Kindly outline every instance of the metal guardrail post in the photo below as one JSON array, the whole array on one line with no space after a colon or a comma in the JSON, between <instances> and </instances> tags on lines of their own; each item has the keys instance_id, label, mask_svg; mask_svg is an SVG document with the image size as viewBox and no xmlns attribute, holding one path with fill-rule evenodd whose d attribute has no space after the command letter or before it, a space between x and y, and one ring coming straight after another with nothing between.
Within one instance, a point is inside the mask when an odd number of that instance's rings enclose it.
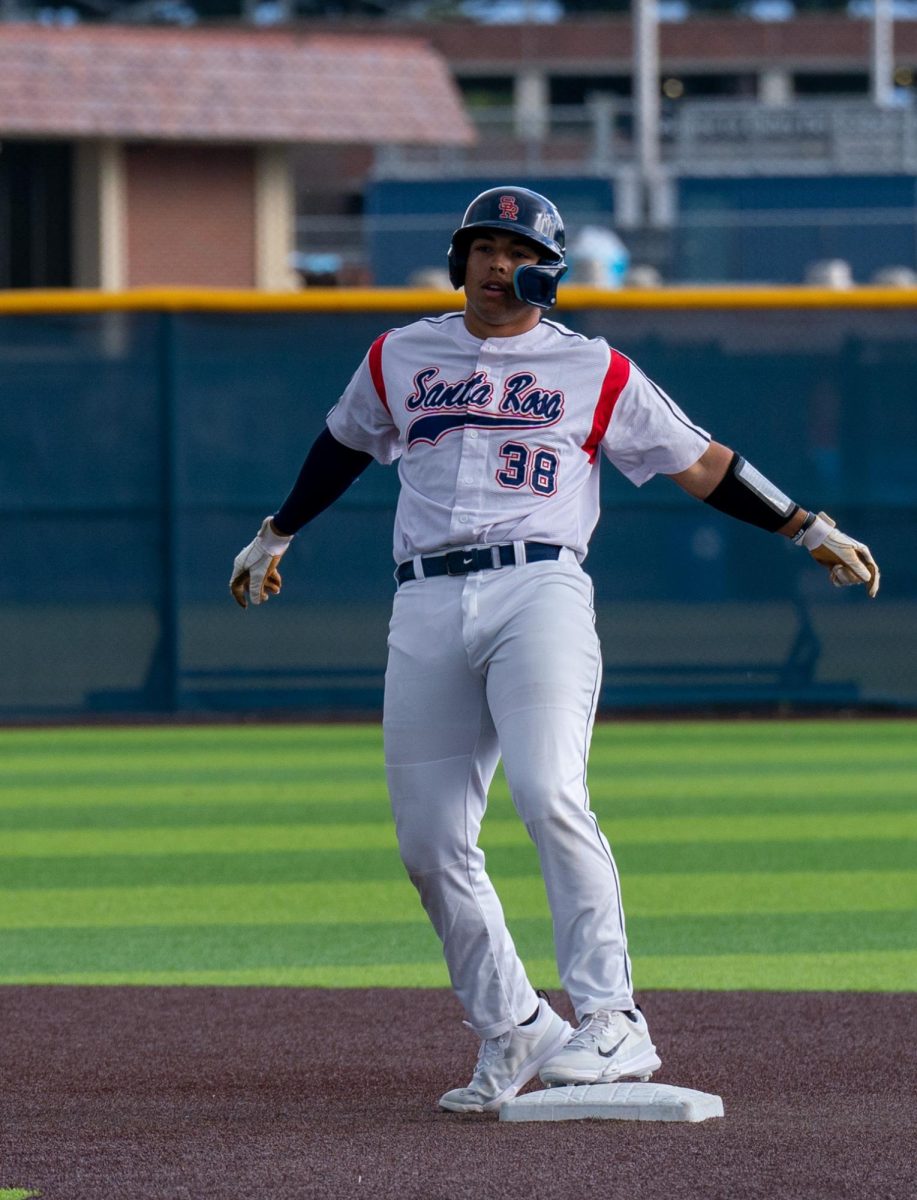
<instances>
[{"instance_id":1,"label":"metal guardrail post","mask_svg":"<svg viewBox=\"0 0 917 1200\"><path fill-rule=\"evenodd\" d=\"M587 108L591 121L592 169L597 173L606 173L611 170L614 159L615 102L608 95L599 95L590 98Z\"/></svg>"},{"instance_id":2,"label":"metal guardrail post","mask_svg":"<svg viewBox=\"0 0 917 1200\"><path fill-rule=\"evenodd\" d=\"M913 108L908 107L903 111L901 129L901 156L902 166L905 172L917 172L917 114Z\"/></svg>"}]
</instances>

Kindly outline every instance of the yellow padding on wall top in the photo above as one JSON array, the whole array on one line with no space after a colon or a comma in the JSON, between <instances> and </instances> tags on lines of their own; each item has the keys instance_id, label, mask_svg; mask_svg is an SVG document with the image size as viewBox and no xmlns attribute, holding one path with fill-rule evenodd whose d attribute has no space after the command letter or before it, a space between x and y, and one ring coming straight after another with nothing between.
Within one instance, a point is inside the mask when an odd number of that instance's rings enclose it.
<instances>
[{"instance_id":1,"label":"yellow padding on wall top","mask_svg":"<svg viewBox=\"0 0 917 1200\"><path fill-rule=\"evenodd\" d=\"M164 287L112 291L90 290L22 290L0 291L0 315L119 311L207 311L434 312L463 307L462 293L420 288L310 288L290 292L197 288ZM843 289L803 286L770 287L696 286L609 290L579 286L561 287L557 309L629 309L900 308L917 307L917 287L889 287L866 286Z\"/></svg>"}]
</instances>

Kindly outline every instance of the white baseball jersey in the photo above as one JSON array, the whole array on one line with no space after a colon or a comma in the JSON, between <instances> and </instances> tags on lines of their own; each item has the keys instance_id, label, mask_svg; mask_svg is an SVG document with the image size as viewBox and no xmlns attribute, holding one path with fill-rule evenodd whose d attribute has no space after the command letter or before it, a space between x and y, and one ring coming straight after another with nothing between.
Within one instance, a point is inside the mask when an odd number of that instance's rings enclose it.
<instances>
[{"instance_id":1,"label":"white baseball jersey","mask_svg":"<svg viewBox=\"0 0 917 1200\"><path fill-rule=\"evenodd\" d=\"M479 339L467 330L461 313L452 313L389 331L375 341L326 422L335 439L386 464L398 459L401 487L394 528L394 558L399 561L452 547L537 540L570 547L581 561L599 516L599 450L637 487L658 473L674 474L694 464L710 443L709 434L691 422L672 400L623 355L599 338L588 338L548 319L520 336Z\"/></svg>"}]
</instances>

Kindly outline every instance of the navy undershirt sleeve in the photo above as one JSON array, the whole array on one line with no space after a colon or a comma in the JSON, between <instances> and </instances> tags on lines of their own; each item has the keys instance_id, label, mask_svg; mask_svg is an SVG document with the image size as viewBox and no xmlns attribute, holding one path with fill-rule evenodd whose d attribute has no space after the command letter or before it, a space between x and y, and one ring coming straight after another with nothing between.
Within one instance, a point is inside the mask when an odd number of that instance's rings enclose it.
<instances>
[{"instance_id":1,"label":"navy undershirt sleeve","mask_svg":"<svg viewBox=\"0 0 917 1200\"><path fill-rule=\"evenodd\" d=\"M373 460L370 454L352 449L342 444L325 428L315 440L289 494L272 518L272 523L279 532L285 535L294 534L341 496Z\"/></svg>"}]
</instances>

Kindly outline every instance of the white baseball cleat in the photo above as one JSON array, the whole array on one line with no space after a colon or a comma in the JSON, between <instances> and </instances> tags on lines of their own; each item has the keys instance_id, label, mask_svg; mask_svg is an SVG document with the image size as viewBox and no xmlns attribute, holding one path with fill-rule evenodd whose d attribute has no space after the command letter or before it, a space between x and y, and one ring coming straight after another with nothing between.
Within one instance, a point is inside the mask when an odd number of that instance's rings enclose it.
<instances>
[{"instance_id":1,"label":"white baseball cleat","mask_svg":"<svg viewBox=\"0 0 917 1200\"><path fill-rule=\"evenodd\" d=\"M540 1071L541 1080L549 1085L608 1083L624 1078L635 1078L645 1081L662 1065L651 1040L645 1019L639 1010L627 1012L600 1010L593 1014L587 1015L568 1043L555 1055L544 1063Z\"/></svg>"},{"instance_id":2,"label":"white baseball cleat","mask_svg":"<svg viewBox=\"0 0 917 1200\"><path fill-rule=\"evenodd\" d=\"M538 1016L532 1024L516 1026L501 1035L482 1042L473 1076L467 1087L452 1089L439 1099L439 1107L454 1112L481 1112L497 1110L537 1074L542 1065L565 1045L573 1033L571 1026L555 1012L545 1000L540 998Z\"/></svg>"}]
</instances>

